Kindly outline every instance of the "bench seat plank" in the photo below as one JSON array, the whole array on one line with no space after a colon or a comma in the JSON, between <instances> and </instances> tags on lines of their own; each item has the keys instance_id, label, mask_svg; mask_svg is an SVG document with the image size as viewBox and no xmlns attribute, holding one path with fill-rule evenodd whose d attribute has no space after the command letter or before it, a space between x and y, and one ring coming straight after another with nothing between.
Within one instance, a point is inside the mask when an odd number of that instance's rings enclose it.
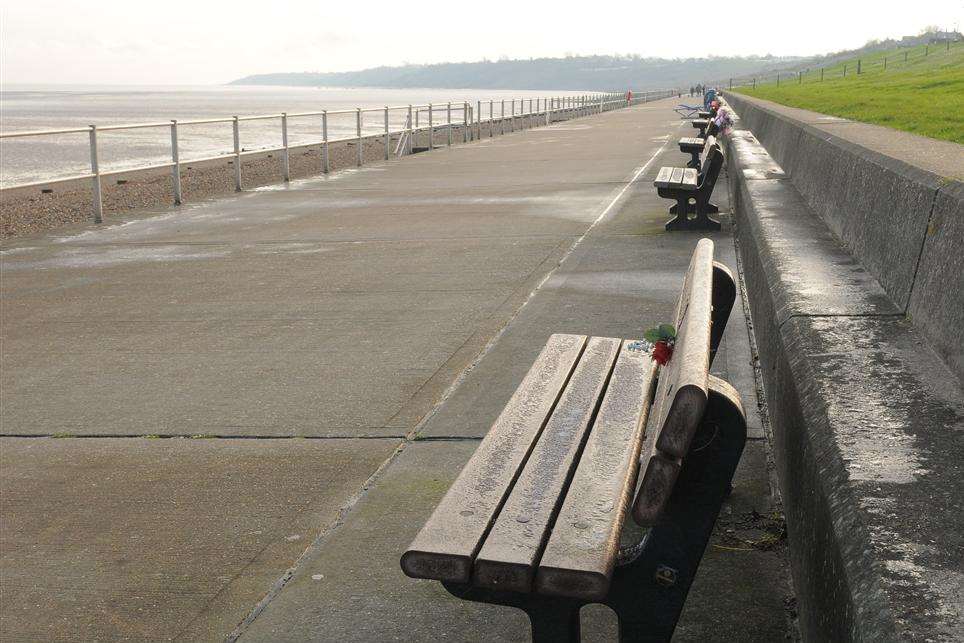
<instances>
[{"instance_id":1,"label":"bench seat plank","mask_svg":"<svg viewBox=\"0 0 964 643\"><path fill-rule=\"evenodd\" d=\"M679 147L683 150L692 149L697 149L702 150L704 147L706 142L703 138L685 137L678 140Z\"/></svg>"},{"instance_id":2,"label":"bench seat plank","mask_svg":"<svg viewBox=\"0 0 964 643\"><path fill-rule=\"evenodd\" d=\"M619 548L619 537L635 485L637 464L654 387L656 365L649 352L628 350L628 339L623 346L601 406L539 565L535 587L539 593L597 600L607 595Z\"/></svg>"},{"instance_id":3,"label":"bench seat plank","mask_svg":"<svg viewBox=\"0 0 964 643\"><path fill-rule=\"evenodd\" d=\"M473 573L473 585L529 593L532 589L536 564L543 549L548 531L563 497L592 418L602 396L621 346L620 339L595 337L590 339L572 377L476 558Z\"/></svg>"},{"instance_id":4,"label":"bench seat plank","mask_svg":"<svg viewBox=\"0 0 964 643\"><path fill-rule=\"evenodd\" d=\"M692 168L674 167L662 167L653 184L658 188L679 189L690 191L694 191L698 189L698 179L699 175L696 169Z\"/></svg>"},{"instance_id":5,"label":"bench seat plank","mask_svg":"<svg viewBox=\"0 0 964 643\"><path fill-rule=\"evenodd\" d=\"M483 537L490 526L558 400L586 344L587 336L555 334L550 339L469 462L452 485L434 512L402 557L401 564L406 574L413 577L465 583L470 581L472 560L479 548Z\"/></svg>"},{"instance_id":6,"label":"bench seat plank","mask_svg":"<svg viewBox=\"0 0 964 643\"><path fill-rule=\"evenodd\" d=\"M698 118L691 121L692 126L697 129L708 126L710 120L703 118Z\"/></svg>"},{"instance_id":7,"label":"bench seat plank","mask_svg":"<svg viewBox=\"0 0 964 643\"><path fill-rule=\"evenodd\" d=\"M674 168L670 166L665 166L660 169L654 183L658 187L667 187L672 177L673 170Z\"/></svg>"}]
</instances>

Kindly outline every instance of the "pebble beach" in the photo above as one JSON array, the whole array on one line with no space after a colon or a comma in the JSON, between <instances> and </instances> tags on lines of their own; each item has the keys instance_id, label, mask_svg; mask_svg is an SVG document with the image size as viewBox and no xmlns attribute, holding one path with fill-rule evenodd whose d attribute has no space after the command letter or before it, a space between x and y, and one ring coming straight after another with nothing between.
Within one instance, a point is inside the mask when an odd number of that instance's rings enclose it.
<instances>
[{"instance_id":1,"label":"pebble beach","mask_svg":"<svg viewBox=\"0 0 964 643\"><path fill-rule=\"evenodd\" d=\"M36 234L90 221L92 216L91 186L87 179L73 182L0 191L0 240ZM102 200L105 223L113 216L174 205L170 169L136 171L102 178ZM235 194L233 159L222 159L198 164L181 164L182 199L184 204ZM242 159L242 183L244 190L283 182L281 153L274 152L247 156ZM320 145L292 148L289 152L290 179L302 179L322 174L322 155ZM356 141L339 141L329 145L330 169L334 172L356 166ZM363 139L363 160L365 164L384 160L385 149L383 136ZM436 146L447 145L448 134L444 126L435 131L434 141ZM460 126L453 126L453 143L462 143L462 132ZM416 139L416 145L427 145L427 133L422 133ZM397 134L392 137L390 145L393 152L399 138ZM488 127L483 124L483 136L488 136Z\"/></svg>"}]
</instances>

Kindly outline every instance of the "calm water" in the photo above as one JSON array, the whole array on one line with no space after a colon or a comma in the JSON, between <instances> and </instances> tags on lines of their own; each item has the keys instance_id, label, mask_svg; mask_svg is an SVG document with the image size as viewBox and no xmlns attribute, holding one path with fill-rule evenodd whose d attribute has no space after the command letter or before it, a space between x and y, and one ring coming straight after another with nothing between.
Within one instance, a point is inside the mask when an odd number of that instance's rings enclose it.
<instances>
[{"instance_id":1,"label":"calm water","mask_svg":"<svg viewBox=\"0 0 964 643\"><path fill-rule=\"evenodd\" d=\"M147 122L161 122L287 112L289 113L430 103L444 103L434 114L435 122L445 122L445 101L483 100L483 118L488 117L488 100L495 100L495 115L499 115L500 101L572 95L580 92L538 92L481 90L294 88L272 87L47 87L11 86L0 88L0 131L5 132ZM0 140L0 185L4 186L81 174L89 172L89 146L87 133ZM101 132L98 136L99 160L103 171L170 161L170 128L160 127L125 131ZM231 123L179 126L179 146L182 162L232 151ZM280 119L241 123L241 146L249 150L281 145ZM289 145L321 141L321 117L289 118ZM355 115L329 116L329 138L354 136ZM384 130L384 114L366 114L362 129L369 134ZM390 128L401 129L405 118L404 109L390 113ZM461 121L462 108L453 108L453 122ZM428 115L422 112L419 123L425 124Z\"/></svg>"}]
</instances>

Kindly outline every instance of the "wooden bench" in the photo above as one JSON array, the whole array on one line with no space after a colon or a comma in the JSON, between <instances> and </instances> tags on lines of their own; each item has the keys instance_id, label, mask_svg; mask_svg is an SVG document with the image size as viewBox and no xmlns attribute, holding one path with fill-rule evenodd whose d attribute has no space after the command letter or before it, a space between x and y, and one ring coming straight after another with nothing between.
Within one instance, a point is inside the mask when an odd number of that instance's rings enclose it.
<instances>
[{"instance_id":1,"label":"wooden bench","mask_svg":"<svg viewBox=\"0 0 964 643\"><path fill-rule=\"evenodd\" d=\"M670 208L670 213L677 215L665 225L665 230L721 230L720 223L708 216L719 212L718 207L710 202L710 199L724 161L724 156L721 148L715 137L709 137L706 141L700 157L700 169L676 167L662 167L654 182L658 195L664 198L674 199L677 203Z\"/></svg>"},{"instance_id":2,"label":"wooden bench","mask_svg":"<svg viewBox=\"0 0 964 643\"><path fill-rule=\"evenodd\" d=\"M659 368L641 343L614 338L556 334L551 338L468 463L400 560L403 571L411 577L441 581L449 592L460 599L518 607L529 615L534 641L579 641L579 608L590 603L605 603L618 615L621 640L666 640L670 639L745 443L745 420L738 394L729 384L708 374L735 297L735 283L728 268L713 261L713 243L705 238L698 243L685 278L674 318L678 331L674 354L668 364ZM648 530L642 540L621 548L620 540L628 514Z\"/></svg>"}]
</instances>

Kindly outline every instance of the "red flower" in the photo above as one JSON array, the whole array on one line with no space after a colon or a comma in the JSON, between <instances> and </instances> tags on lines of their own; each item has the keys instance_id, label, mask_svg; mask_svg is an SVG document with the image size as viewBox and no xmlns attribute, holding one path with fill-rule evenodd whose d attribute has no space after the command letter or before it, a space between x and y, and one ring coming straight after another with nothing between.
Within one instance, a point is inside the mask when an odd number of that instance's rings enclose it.
<instances>
[{"instance_id":1,"label":"red flower","mask_svg":"<svg viewBox=\"0 0 964 643\"><path fill-rule=\"evenodd\" d=\"M673 347L667 342L663 341L657 341L654 345L652 353L652 358L661 366L665 366L672 357L673 351Z\"/></svg>"}]
</instances>

